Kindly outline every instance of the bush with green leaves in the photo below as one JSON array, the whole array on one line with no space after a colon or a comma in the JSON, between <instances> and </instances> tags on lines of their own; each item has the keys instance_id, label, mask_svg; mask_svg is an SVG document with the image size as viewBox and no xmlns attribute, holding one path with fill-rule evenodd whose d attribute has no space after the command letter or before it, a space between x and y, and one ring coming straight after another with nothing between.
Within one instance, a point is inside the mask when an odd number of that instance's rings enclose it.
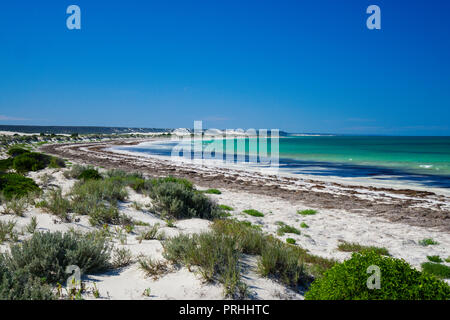
<instances>
[{"instance_id":1,"label":"bush with green leaves","mask_svg":"<svg viewBox=\"0 0 450 320\"><path fill-rule=\"evenodd\" d=\"M51 286L47 284L41 279L33 277L23 269L16 270L14 271L9 269L3 256L0 256L0 300L50 300L57 299L53 293Z\"/></svg>"},{"instance_id":2,"label":"bush with green leaves","mask_svg":"<svg viewBox=\"0 0 450 320\"><path fill-rule=\"evenodd\" d=\"M30 193L35 192L39 192L40 189L33 179L24 177L21 175L13 173L9 173L5 174L0 174L0 191L8 201L14 197L18 198L26 196Z\"/></svg>"},{"instance_id":3,"label":"bush with green leaves","mask_svg":"<svg viewBox=\"0 0 450 320\"><path fill-rule=\"evenodd\" d=\"M190 218L215 219L221 215L221 211L216 204L202 193L195 189L191 183L184 179L179 179L170 177L153 180L149 195L153 200L154 210L160 213L164 218L173 218L177 219Z\"/></svg>"},{"instance_id":4,"label":"bush with green leaves","mask_svg":"<svg viewBox=\"0 0 450 320\"><path fill-rule=\"evenodd\" d=\"M18 272L22 270L27 274L37 279L44 279L48 283L54 284L58 282L62 283L66 280L68 276L65 272L67 266L72 265L76 265L81 269L82 273L102 271L110 267L109 263L111 250L110 246L105 238L96 237L92 234L83 234L71 232L62 233L60 232L35 232L32 237L16 245L11 245L10 252L4 255L4 263L7 268L13 272Z\"/></svg>"},{"instance_id":5,"label":"bush with green leaves","mask_svg":"<svg viewBox=\"0 0 450 320\"><path fill-rule=\"evenodd\" d=\"M352 243L344 241L340 241L338 248L339 251L348 252L355 252L372 251L377 253L381 255L385 255L388 256L390 255L388 250L385 247L367 246L361 245L357 243Z\"/></svg>"},{"instance_id":6,"label":"bush with green leaves","mask_svg":"<svg viewBox=\"0 0 450 320\"><path fill-rule=\"evenodd\" d=\"M243 210L243 212L249 215L256 217L264 217L264 214L257 210L253 209L246 209L248 210Z\"/></svg>"},{"instance_id":7,"label":"bush with green leaves","mask_svg":"<svg viewBox=\"0 0 450 320\"><path fill-rule=\"evenodd\" d=\"M95 169L89 168L91 169L87 169L83 170L77 178L81 180L100 180L103 178L97 170Z\"/></svg>"},{"instance_id":8,"label":"bush with green leaves","mask_svg":"<svg viewBox=\"0 0 450 320\"><path fill-rule=\"evenodd\" d=\"M419 271L413 268L403 260L390 257L382 256L374 252L367 251L362 253L353 253L352 258L336 265L326 272L323 277L314 281L305 296L306 299L315 300L412 300L445 299L450 299L450 286L444 282L431 275ZM379 267L381 272L381 284L380 289L369 289L367 285L369 275L366 270L373 265Z\"/></svg>"},{"instance_id":9,"label":"bush with green leaves","mask_svg":"<svg viewBox=\"0 0 450 320\"><path fill-rule=\"evenodd\" d=\"M1 159L0 162L0 173L2 172L6 172L8 170L12 168L13 164L13 158L9 158L5 159Z\"/></svg>"},{"instance_id":10,"label":"bush with green leaves","mask_svg":"<svg viewBox=\"0 0 450 320\"><path fill-rule=\"evenodd\" d=\"M14 157L27 153L31 152L30 151L26 149L19 147L11 147L7 152L8 155L12 157Z\"/></svg>"},{"instance_id":11,"label":"bush with green leaves","mask_svg":"<svg viewBox=\"0 0 450 320\"><path fill-rule=\"evenodd\" d=\"M439 278L446 279L450 279L450 267L446 265L438 263L428 262L426 262L421 265L423 272L425 272L429 274L433 274L435 276Z\"/></svg>"},{"instance_id":12,"label":"bush with green leaves","mask_svg":"<svg viewBox=\"0 0 450 320\"><path fill-rule=\"evenodd\" d=\"M46 199L39 204L39 207L43 208L44 210L53 214L59 217L64 221L70 221L69 211L70 213L72 206L70 200L64 197L60 188L55 190L50 190L46 195Z\"/></svg>"},{"instance_id":13,"label":"bush with green leaves","mask_svg":"<svg viewBox=\"0 0 450 320\"><path fill-rule=\"evenodd\" d=\"M44 154L33 152L29 152L16 156L13 161L13 167L17 172L21 173L25 173L31 171L37 171L46 168L49 164L51 160L50 156Z\"/></svg>"},{"instance_id":14,"label":"bush with green leaves","mask_svg":"<svg viewBox=\"0 0 450 320\"><path fill-rule=\"evenodd\" d=\"M102 180L89 180L76 182L70 193L71 194L76 212L82 214L88 214L90 209L101 203L108 202L114 205L119 201L124 201L128 194L123 184L122 185L119 181L108 179Z\"/></svg>"},{"instance_id":15,"label":"bush with green leaves","mask_svg":"<svg viewBox=\"0 0 450 320\"><path fill-rule=\"evenodd\" d=\"M190 235L181 235L170 239L163 243L164 250L163 254L165 258L173 263L180 263L184 264L189 268L196 265L199 269L199 272L205 280L210 281L216 280L224 285L224 294L226 297L239 298L243 298L248 294L246 286L241 278L239 260L241 254L235 238L213 232Z\"/></svg>"}]
</instances>

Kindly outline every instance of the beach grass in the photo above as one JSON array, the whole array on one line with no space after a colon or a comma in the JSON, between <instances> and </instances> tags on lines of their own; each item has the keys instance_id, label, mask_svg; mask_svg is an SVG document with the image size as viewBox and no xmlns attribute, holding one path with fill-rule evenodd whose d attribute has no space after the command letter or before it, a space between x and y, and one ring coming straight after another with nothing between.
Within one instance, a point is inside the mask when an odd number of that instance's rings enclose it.
<instances>
[{"instance_id":1,"label":"beach grass","mask_svg":"<svg viewBox=\"0 0 450 320\"><path fill-rule=\"evenodd\" d=\"M210 189L204 190L203 193L208 194L217 194L217 195L222 193L221 191L217 189L212 188Z\"/></svg>"},{"instance_id":2,"label":"beach grass","mask_svg":"<svg viewBox=\"0 0 450 320\"><path fill-rule=\"evenodd\" d=\"M318 212L315 210L311 209L308 209L304 210L298 210L297 213L298 214L305 216L310 215L314 215Z\"/></svg>"},{"instance_id":3,"label":"beach grass","mask_svg":"<svg viewBox=\"0 0 450 320\"><path fill-rule=\"evenodd\" d=\"M427 259L432 262L438 263L442 263L443 261L440 257L439 255L434 255L432 256L427 256Z\"/></svg>"},{"instance_id":4,"label":"beach grass","mask_svg":"<svg viewBox=\"0 0 450 320\"><path fill-rule=\"evenodd\" d=\"M257 210L253 209L245 209L247 210L243 210L243 212L251 216L258 217L264 217L264 214L261 212Z\"/></svg>"},{"instance_id":5,"label":"beach grass","mask_svg":"<svg viewBox=\"0 0 450 320\"><path fill-rule=\"evenodd\" d=\"M439 244L438 242L430 238L426 238L419 241L420 246L421 245L424 246L435 245Z\"/></svg>"},{"instance_id":6,"label":"beach grass","mask_svg":"<svg viewBox=\"0 0 450 320\"><path fill-rule=\"evenodd\" d=\"M234 211L234 208L230 206L221 204L220 206L219 204L219 208L225 211Z\"/></svg>"},{"instance_id":7,"label":"beach grass","mask_svg":"<svg viewBox=\"0 0 450 320\"><path fill-rule=\"evenodd\" d=\"M292 226L290 226L281 222L280 222L277 230L277 234L280 236L282 236L286 233L295 234L299 235L302 233L298 229Z\"/></svg>"},{"instance_id":8,"label":"beach grass","mask_svg":"<svg viewBox=\"0 0 450 320\"><path fill-rule=\"evenodd\" d=\"M387 249L383 247L370 246L366 246L356 243L352 243L344 241L341 241L338 246L338 250L344 252L355 252L372 251L378 254L388 256L390 255Z\"/></svg>"},{"instance_id":9,"label":"beach grass","mask_svg":"<svg viewBox=\"0 0 450 320\"><path fill-rule=\"evenodd\" d=\"M309 228L309 226L304 222L302 222L300 226L302 228Z\"/></svg>"}]
</instances>

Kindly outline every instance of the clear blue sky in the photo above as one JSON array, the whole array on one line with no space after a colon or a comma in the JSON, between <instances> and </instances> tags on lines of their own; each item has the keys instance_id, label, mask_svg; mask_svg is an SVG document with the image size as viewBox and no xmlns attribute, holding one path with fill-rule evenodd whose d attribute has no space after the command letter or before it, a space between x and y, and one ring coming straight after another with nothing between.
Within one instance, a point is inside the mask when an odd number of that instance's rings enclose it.
<instances>
[{"instance_id":1,"label":"clear blue sky","mask_svg":"<svg viewBox=\"0 0 450 320\"><path fill-rule=\"evenodd\" d=\"M42 0L38 1L4 1L0 8L0 124L133 126L142 127L193 127L193 120L204 120L205 127L224 128L278 128L292 132L325 132L367 134L450 135L450 1L358 0L271 1L259 0L150 1ZM66 29L66 8L71 4L79 5L82 12L82 30ZM371 4L380 5L382 17L382 30L366 29L366 8Z\"/></svg>"}]
</instances>

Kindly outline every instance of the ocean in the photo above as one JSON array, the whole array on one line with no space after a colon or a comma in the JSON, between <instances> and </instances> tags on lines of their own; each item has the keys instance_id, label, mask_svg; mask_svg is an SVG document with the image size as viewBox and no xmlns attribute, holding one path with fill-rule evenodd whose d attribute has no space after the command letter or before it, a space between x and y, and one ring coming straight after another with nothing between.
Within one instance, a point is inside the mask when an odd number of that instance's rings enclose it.
<instances>
[{"instance_id":1,"label":"ocean","mask_svg":"<svg viewBox=\"0 0 450 320\"><path fill-rule=\"evenodd\" d=\"M315 176L358 177L369 177L382 180L386 178L407 181L413 181L426 186L450 188L450 137L404 137L382 136L292 136L279 138L279 164L280 170L296 174L306 174ZM222 149L232 153L246 155L242 158L234 157L235 162L248 161L249 157L257 153L261 146L255 138L246 138L244 144L240 139L219 141L225 145ZM168 141L127 147L119 147L123 150L138 152L162 156L170 156L172 149L179 142ZM203 142L203 148L217 142L206 138ZM212 154L217 158L221 158L225 152L216 152ZM270 138L267 150L271 151ZM257 159L264 164L264 159Z\"/></svg>"}]
</instances>

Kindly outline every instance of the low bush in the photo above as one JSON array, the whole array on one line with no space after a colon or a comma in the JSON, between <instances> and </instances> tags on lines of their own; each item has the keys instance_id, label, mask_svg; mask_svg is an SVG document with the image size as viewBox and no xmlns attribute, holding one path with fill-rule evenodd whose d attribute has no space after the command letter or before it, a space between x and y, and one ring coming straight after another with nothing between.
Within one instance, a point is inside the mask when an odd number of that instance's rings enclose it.
<instances>
[{"instance_id":1,"label":"low bush","mask_svg":"<svg viewBox=\"0 0 450 320\"><path fill-rule=\"evenodd\" d=\"M286 241L286 243L293 245L295 245L296 241L295 239L291 238L287 238Z\"/></svg>"},{"instance_id":2,"label":"low bush","mask_svg":"<svg viewBox=\"0 0 450 320\"><path fill-rule=\"evenodd\" d=\"M12 157L16 157L23 154L28 153L30 153L30 151L22 148L20 147L11 147L7 152L8 155Z\"/></svg>"},{"instance_id":3,"label":"low bush","mask_svg":"<svg viewBox=\"0 0 450 320\"><path fill-rule=\"evenodd\" d=\"M9 159L1 159L0 162L0 173L2 172L6 172L8 170L12 168L13 164L13 159L11 158L7 158Z\"/></svg>"},{"instance_id":4,"label":"low bush","mask_svg":"<svg viewBox=\"0 0 450 320\"><path fill-rule=\"evenodd\" d=\"M257 210L253 209L246 209L248 210L243 210L243 212L249 215L256 217L264 217L264 214Z\"/></svg>"},{"instance_id":5,"label":"low bush","mask_svg":"<svg viewBox=\"0 0 450 320\"><path fill-rule=\"evenodd\" d=\"M309 226L304 222L302 222L300 226L302 228L309 228Z\"/></svg>"},{"instance_id":6,"label":"low bush","mask_svg":"<svg viewBox=\"0 0 450 320\"><path fill-rule=\"evenodd\" d=\"M77 178L84 181L89 180L101 180L102 178L102 177L99 172L95 169L86 169L82 171Z\"/></svg>"},{"instance_id":7,"label":"low bush","mask_svg":"<svg viewBox=\"0 0 450 320\"><path fill-rule=\"evenodd\" d=\"M439 244L438 242L430 238L426 238L419 241L420 246L421 245L424 246L435 245Z\"/></svg>"},{"instance_id":8,"label":"low bush","mask_svg":"<svg viewBox=\"0 0 450 320\"><path fill-rule=\"evenodd\" d=\"M221 204L220 206L219 204L219 208L222 210L227 211L234 211L234 208L230 206Z\"/></svg>"},{"instance_id":9,"label":"low bush","mask_svg":"<svg viewBox=\"0 0 450 320\"><path fill-rule=\"evenodd\" d=\"M107 179L102 180L89 180L76 182L70 193L72 197L72 205L75 212L85 215L94 212L99 206L103 210L112 206L116 206L118 201L124 201L128 194L123 185L118 181Z\"/></svg>"},{"instance_id":10,"label":"low bush","mask_svg":"<svg viewBox=\"0 0 450 320\"><path fill-rule=\"evenodd\" d=\"M298 210L297 213L298 214L306 216L307 215L314 215L318 212L315 210L311 209L308 209L304 210Z\"/></svg>"},{"instance_id":11,"label":"low bush","mask_svg":"<svg viewBox=\"0 0 450 320\"><path fill-rule=\"evenodd\" d=\"M390 255L387 249L383 247L368 246L364 246L357 243L350 243L345 241L341 241L338 246L338 250L340 251L347 252L355 252L372 251L377 253L381 255L389 256Z\"/></svg>"},{"instance_id":12,"label":"low bush","mask_svg":"<svg viewBox=\"0 0 450 320\"><path fill-rule=\"evenodd\" d=\"M0 244L4 243L2 242L8 241L15 242L17 239L17 234L14 230L15 226L16 226L16 222L11 220L7 222L0 221Z\"/></svg>"},{"instance_id":13,"label":"low bush","mask_svg":"<svg viewBox=\"0 0 450 320\"><path fill-rule=\"evenodd\" d=\"M13 214L17 216L22 217L24 213L25 213L28 206L28 198L24 197L19 198L13 197L5 203L3 213L6 214Z\"/></svg>"},{"instance_id":14,"label":"low bush","mask_svg":"<svg viewBox=\"0 0 450 320\"><path fill-rule=\"evenodd\" d=\"M426 262L421 265L423 272L434 275L439 278L448 279L450 279L450 267L447 266L442 264L430 262Z\"/></svg>"},{"instance_id":15,"label":"low bush","mask_svg":"<svg viewBox=\"0 0 450 320\"><path fill-rule=\"evenodd\" d=\"M53 214L59 217L64 221L68 222L70 219L69 212L71 211L72 207L70 200L64 197L60 188L55 190L52 190L47 193L45 197L45 200L40 203L39 207L43 208L44 210Z\"/></svg>"},{"instance_id":16,"label":"low bush","mask_svg":"<svg viewBox=\"0 0 450 320\"><path fill-rule=\"evenodd\" d=\"M65 272L66 267L70 265L76 265L81 269L82 273L89 272L95 272L105 270L109 268L110 248L106 239L98 237L94 237L90 234L79 234L71 232L62 233L60 232L49 233L36 232L30 239L26 240L19 244L11 246L9 254L5 254L5 258L7 268L14 272L24 271L24 273L38 279L45 279L47 283L62 283L66 280L68 276Z\"/></svg>"},{"instance_id":17,"label":"low bush","mask_svg":"<svg viewBox=\"0 0 450 320\"><path fill-rule=\"evenodd\" d=\"M139 240L139 242L142 242L142 240L153 240L158 238L159 225L157 224L156 224L149 228L146 228L144 231L140 232L139 237L138 235L137 240Z\"/></svg>"},{"instance_id":18,"label":"low bush","mask_svg":"<svg viewBox=\"0 0 450 320\"><path fill-rule=\"evenodd\" d=\"M3 257L0 257L0 300L50 300L57 299L53 293L51 286L47 284L41 279L32 277L27 271L22 269L13 271L7 268Z\"/></svg>"},{"instance_id":19,"label":"low bush","mask_svg":"<svg viewBox=\"0 0 450 320\"><path fill-rule=\"evenodd\" d=\"M45 168L51 163L52 157L44 154L33 152L29 152L16 156L13 161L13 167L17 172L21 173L25 173L31 171L37 171Z\"/></svg>"},{"instance_id":20,"label":"low bush","mask_svg":"<svg viewBox=\"0 0 450 320\"><path fill-rule=\"evenodd\" d=\"M31 178L27 178L15 173L9 173L5 174L0 174L0 191L8 201L14 197L18 198L26 196L30 193L34 192L38 192L41 190L38 186Z\"/></svg>"},{"instance_id":21,"label":"low bush","mask_svg":"<svg viewBox=\"0 0 450 320\"><path fill-rule=\"evenodd\" d=\"M351 259L337 264L325 273L323 277L314 281L305 296L306 299L317 300L379 300L415 300L438 299L448 299L450 295L450 286L444 282L437 279L433 276L416 270L403 260L382 256L374 252L367 251L362 253L353 253ZM369 289L367 283L370 274L367 273L368 267L373 265L378 266L381 272L381 284L380 289Z\"/></svg>"},{"instance_id":22,"label":"low bush","mask_svg":"<svg viewBox=\"0 0 450 320\"><path fill-rule=\"evenodd\" d=\"M215 189L211 188L213 189L208 189L203 191L203 193L210 194L221 194L221 191L217 189Z\"/></svg>"},{"instance_id":23,"label":"low bush","mask_svg":"<svg viewBox=\"0 0 450 320\"><path fill-rule=\"evenodd\" d=\"M125 248L118 248L113 251L112 260L112 267L115 268L122 268L127 266L131 264L133 259L132 254L130 250Z\"/></svg>"},{"instance_id":24,"label":"low bush","mask_svg":"<svg viewBox=\"0 0 450 320\"><path fill-rule=\"evenodd\" d=\"M138 260L139 265L140 269L144 271L146 275L146 276L151 277L155 280L159 277L168 272L168 266L166 262L158 260L153 260L152 258L148 257L140 257Z\"/></svg>"},{"instance_id":25,"label":"low bush","mask_svg":"<svg viewBox=\"0 0 450 320\"><path fill-rule=\"evenodd\" d=\"M439 263L443 262L443 260L438 256L440 255L434 255L432 256L427 256L427 259L432 262Z\"/></svg>"},{"instance_id":26,"label":"low bush","mask_svg":"<svg viewBox=\"0 0 450 320\"><path fill-rule=\"evenodd\" d=\"M205 280L210 281L216 280L224 285L224 296L234 298L243 298L248 294L246 285L242 282L240 272L239 260L241 253L238 249L236 239L225 235L221 235L210 231L209 233L195 234L191 236L182 235L168 240L163 244L165 258L174 263L183 263L189 267L196 266L199 268L199 272Z\"/></svg>"},{"instance_id":27,"label":"low bush","mask_svg":"<svg viewBox=\"0 0 450 320\"><path fill-rule=\"evenodd\" d=\"M279 236L283 236L286 233L295 234L300 235L301 231L296 228L292 226L287 225L281 222L280 224L279 222L279 228L277 229L277 233Z\"/></svg>"},{"instance_id":28,"label":"low bush","mask_svg":"<svg viewBox=\"0 0 450 320\"><path fill-rule=\"evenodd\" d=\"M70 179L76 179L80 176L82 172L86 170L91 167L88 167L76 164L69 169L71 170L65 170L63 174L65 178Z\"/></svg>"},{"instance_id":29,"label":"low bush","mask_svg":"<svg viewBox=\"0 0 450 320\"><path fill-rule=\"evenodd\" d=\"M177 219L192 218L213 219L220 216L221 212L215 203L193 187L192 183L184 179L179 179L170 177L153 180L149 194L153 201L154 210L160 213L165 218L173 218Z\"/></svg>"},{"instance_id":30,"label":"low bush","mask_svg":"<svg viewBox=\"0 0 450 320\"><path fill-rule=\"evenodd\" d=\"M306 281L307 277L304 270L303 255L301 251L295 248L284 244L280 241L274 239L270 241L267 241L261 252L261 257L258 263L258 271L263 276L269 276L277 278L284 284L295 287L300 283Z\"/></svg>"}]
</instances>

